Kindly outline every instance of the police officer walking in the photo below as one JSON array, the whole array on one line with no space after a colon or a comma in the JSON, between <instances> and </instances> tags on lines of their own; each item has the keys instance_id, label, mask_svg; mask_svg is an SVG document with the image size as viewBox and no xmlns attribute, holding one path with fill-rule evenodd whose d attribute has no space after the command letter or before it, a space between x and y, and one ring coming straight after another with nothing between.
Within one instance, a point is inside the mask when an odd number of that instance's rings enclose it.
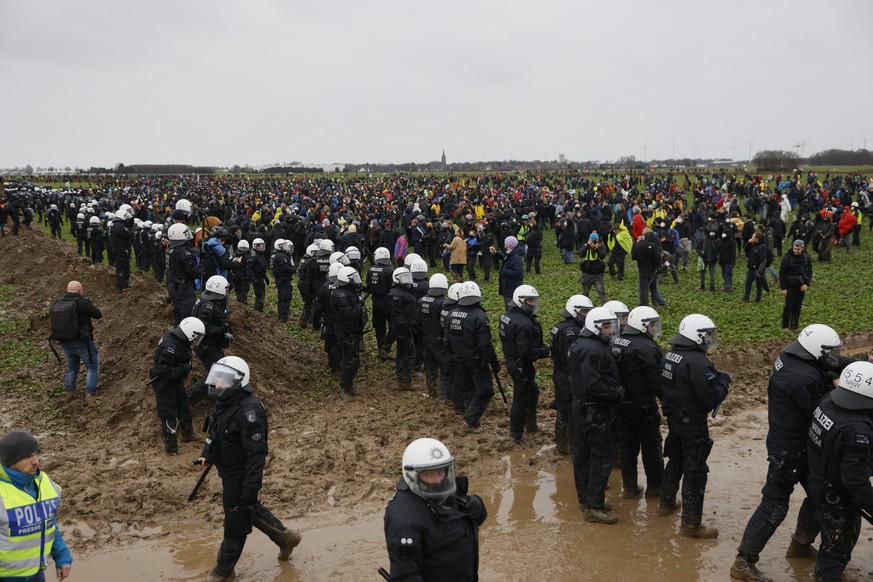
<instances>
[{"instance_id":1,"label":"police officer walking","mask_svg":"<svg viewBox=\"0 0 873 582\"><path fill-rule=\"evenodd\" d=\"M663 396L660 382L662 353L656 342L662 331L660 316L656 310L647 306L639 306L630 311L621 336L613 338L612 351L617 361L622 385L625 390L625 398L618 408L618 436L622 476L622 497L633 498L642 492L637 479L638 457L641 453L647 483L646 496L657 497L660 493L664 470L662 440L660 429L661 419L656 398Z\"/></svg>"},{"instance_id":2,"label":"police officer walking","mask_svg":"<svg viewBox=\"0 0 873 582\"><path fill-rule=\"evenodd\" d=\"M499 334L508 371L513 380L513 399L510 415L509 431L512 441L522 445L525 428L530 434L537 431L536 409L539 395L539 388L535 378L534 361L548 356L551 350L543 342L542 327L535 314L539 306L539 296L537 290L529 285L519 285L513 293L512 307L501 316L499 322Z\"/></svg>"},{"instance_id":3,"label":"police officer walking","mask_svg":"<svg viewBox=\"0 0 873 582\"><path fill-rule=\"evenodd\" d=\"M190 407L184 388L184 381L191 369L192 347L196 349L205 334L204 323L195 317L187 317L177 326L172 327L158 342L153 364L149 371L149 383L155 394L157 411L160 420L165 452L175 456L178 452L177 432L181 431L183 438L190 440L194 438Z\"/></svg>"},{"instance_id":4,"label":"police officer walking","mask_svg":"<svg viewBox=\"0 0 873 582\"><path fill-rule=\"evenodd\" d=\"M701 523L708 468L706 461L714 444L709 435L707 418L713 410L717 410L726 397L731 380L729 375L716 369L707 355L717 347L717 328L711 319L701 314L690 314L681 321L678 334L668 342L673 346L662 359L663 410L668 422L668 434L664 447L664 456L668 458L661 489L660 514L667 515L676 509L675 497L681 480L682 484L682 513L680 535L693 538L714 538L718 536L718 529Z\"/></svg>"},{"instance_id":5,"label":"police officer walking","mask_svg":"<svg viewBox=\"0 0 873 582\"><path fill-rule=\"evenodd\" d=\"M215 362L224 357L224 350L233 338L229 325L226 298L229 284L225 278L219 275L213 275L207 282L200 299L194 307L192 315L200 320L205 327L205 337L194 350L207 372ZM197 400L205 394L207 389L206 382L202 379L188 389L188 396L192 403Z\"/></svg>"},{"instance_id":6,"label":"police officer walking","mask_svg":"<svg viewBox=\"0 0 873 582\"><path fill-rule=\"evenodd\" d=\"M747 524L731 574L734 578L756 582L770 580L756 568L760 553L787 515L790 499L796 485L800 484L808 494L807 483L809 471L806 443L813 412L823 396L833 388L828 372L843 363L839 357L841 342L837 333L827 325L813 324L801 330L797 340L786 346L778 356L771 371L768 386L768 412L769 428L766 442L769 465L760 503ZM787 552L788 557L815 557L815 551L811 545L818 533L819 527L812 500L808 497L802 503L798 514L797 525Z\"/></svg>"},{"instance_id":7,"label":"police officer walking","mask_svg":"<svg viewBox=\"0 0 873 582\"><path fill-rule=\"evenodd\" d=\"M395 369L399 390L412 390L412 376L416 355L413 335L417 322L417 299L411 290L413 281L410 271L405 267L398 267L393 272L392 277L394 284L389 294L390 316L390 324L388 338L389 346L392 341L396 341L397 347L395 362Z\"/></svg>"},{"instance_id":8,"label":"police officer walking","mask_svg":"<svg viewBox=\"0 0 873 582\"><path fill-rule=\"evenodd\" d=\"M453 457L442 442L429 438L421 438L410 443L405 450L402 459L402 477L396 486L396 490L386 509L384 520L384 531L390 563L390 580L403 580L473 582L478 580L479 548L478 529L487 517L487 512L481 498L476 495L468 495L468 481L466 477L456 477Z\"/></svg>"},{"instance_id":9,"label":"police officer walking","mask_svg":"<svg viewBox=\"0 0 873 582\"><path fill-rule=\"evenodd\" d=\"M334 331L341 360L340 367L340 388L343 396L355 396L354 379L360 366L360 345L367 316L363 300L360 295L361 281L358 271L353 266L343 266L339 270L336 280L337 287L330 292L329 301L334 323Z\"/></svg>"},{"instance_id":10,"label":"police officer walking","mask_svg":"<svg viewBox=\"0 0 873 582\"><path fill-rule=\"evenodd\" d=\"M614 524L619 520L605 499L605 492L612 464L613 448L612 426L615 415L615 406L624 399L624 390L621 386L617 364L610 350L610 343L618 331L618 324L615 314L605 307L598 307L591 310L586 316L584 329L579 333L579 337L570 348L568 357L571 389L573 397L572 412L575 429L573 447L573 466L577 497L585 512L585 520L593 523Z\"/></svg>"},{"instance_id":11,"label":"police officer walking","mask_svg":"<svg viewBox=\"0 0 873 582\"><path fill-rule=\"evenodd\" d=\"M208 438L200 459L201 470L215 464L222 480L222 501L224 512L224 537L211 576L218 579L229 579L235 576L234 567L240 557L247 537L253 526L267 535L280 549L279 560L288 560L294 548L300 543L302 536L300 532L288 529L257 499L263 484L263 474L268 452L268 423L266 410L260 400L253 395L249 366L240 357L228 356L218 361L210 368L206 381L210 397L216 400L208 421Z\"/></svg>"},{"instance_id":12,"label":"police officer walking","mask_svg":"<svg viewBox=\"0 0 873 582\"><path fill-rule=\"evenodd\" d=\"M479 431L480 420L494 394L489 364L494 374L499 373L500 365L493 347L489 322L485 312L480 305L482 297L480 289L476 282L464 282L458 292L457 304L451 306L444 320L443 336L454 362L455 390L460 391L460 397L454 401L463 405L464 413L464 422L470 431Z\"/></svg>"},{"instance_id":13,"label":"police officer walking","mask_svg":"<svg viewBox=\"0 0 873 582\"><path fill-rule=\"evenodd\" d=\"M550 348L553 365L553 381L555 393L555 401L553 405L557 412L555 423L555 439L557 451L561 454L569 454L572 440L572 429L568 423L572 400L570 385L569 365L567 357L570 346L575 342L584 326L586 315L594 306L588 297L580 294L570 297L560 314L565 318L550 329Z\"/></svg>"},{"instance_id":14,"label":"police officer walking","mask_svg":"<svg viewBox=\"0 0 873 582\"><path fill-rule=\"evenodd\" d=\"M871 463L871 443L873 439L873 362L858 361L847 365L840 376L838 387L824 397L813 413L813 419L809 429L807 445L810 472L808 484L810 496L819 514L822 540L815 566L815 581L830 582L840 580L860 534L862 511L868 520L873 512L873 490L870 480L873 470Z\"/></svg>"}]
</instances>

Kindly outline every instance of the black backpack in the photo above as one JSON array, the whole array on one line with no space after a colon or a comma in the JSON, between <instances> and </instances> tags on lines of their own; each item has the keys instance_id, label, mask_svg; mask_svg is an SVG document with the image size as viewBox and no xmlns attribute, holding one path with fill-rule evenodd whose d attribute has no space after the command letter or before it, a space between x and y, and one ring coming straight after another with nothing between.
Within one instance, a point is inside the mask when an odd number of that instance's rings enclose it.
<instances>
[{"instance_id":1,"label":"black backpack","mask_svg":"<svg viewBox=\"0 0 873 582\"><path fill-rule=\"evenodd\" d=\"M51 335L48 339L58 341L72 341L81 339L82 334L77 309L77 304L75 299L59 299L51 306L50 311Z\"/></svg>"}]
</instances>

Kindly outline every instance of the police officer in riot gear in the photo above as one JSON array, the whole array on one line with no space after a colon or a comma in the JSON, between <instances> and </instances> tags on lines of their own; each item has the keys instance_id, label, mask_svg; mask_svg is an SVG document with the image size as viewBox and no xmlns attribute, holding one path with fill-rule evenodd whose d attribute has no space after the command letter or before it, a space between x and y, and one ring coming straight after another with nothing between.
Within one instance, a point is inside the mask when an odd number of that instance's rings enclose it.
<instances>
[{"instance_id":1,"label":"police officer in riot gear","mask_svg":"<svg viewBox=\"0 0 873 582\"><path fill-rule=\"evenodd\" d=\"M871 443L873 439L873 362L857 361L846 366L840 375L838 387L823 397L814 412L808 435L807 446L809 466L809 494L818 512L822 538L815 566L815 581L828 582L840 580L860 533L862 511L868 522L873 511L873 488L870 481L873 470Z\"/></svg>"},{"instance_id":2,"label":"police officer in riot gear","mask_svg":"<svg viewBox=\"0 0 873 582\"><path fill-rule=\"evenodd\" d=\"M87 229L87 234L88 244L90 248L92 263L101 263L103 256L103 231L99 217L92 215L89 219L89 225Z\"/></svg>"},{"instance_id":3,"label":"police officer in riot gear","mask_svg":"<svg viewBox=\"0 0 873 582\"><path fill-rule=\"evenodd\" d=\"M448 356L441 340L442 335L441 312L446 300L445 295L448 289L448 281L444 274L438 273L430 277L428 289L425 295L418 300L418 310L419 332L423 346L423 360L426 386L428 393L431 397L436 397L439 392L440 368L447 365Z\"/></svg>"},{"instance_id":4,"label":"police officer in riot gear","mask_svg":"<svg viewBox=\"0 0 873 582\"><path fill-rule=\"evenodd\" d=\"M585 512L585 520L595 523L614 524L619 520L605 499L605 491L612 463L613 436L611 427L615 414L615 406L624 399L624 390L621 386L617 364L610 349L610 343L618 332L618 323L615 314L605 307L598 307L591 310L586 316L584 329L579 333L579 337L570 348L568 358L571 391L573 396L572 412L574 424L573 463L577 497Z\"/></svg>"},{"instance_id":5,"label":"police officer in riot gear","mask_svg":"<svg viewBox=\"0 0 873 582\"><path fill-rule=\"evenodd\" d=\"M550 349L553 365L553 381L555 393L555 400L553 406L557 412L555 423L555 439L557 451L561 454L569 454L572 440L572 428L568 423L572 400L570 385L569 366L567 358L570 346L575 342L584 326L585 318L590 310L594 307L589 298L584 295L578 294L570 297L560 314L565 318L550 329Z\"/></svg>"},{"instance_id":6,"label":"police officer in riot gear","mask_svg":"<svg viewBox=\"0 0 873 582\"><path fill-rule=\"evenodd\" d=\"M155 393L158 417L161 421L161 428L165 452L171 455L176 455L178 451L177 432L181 432L186 441L194 438L190 406L184 388L184 381L191 369L191 356L192 348L196 349L206 333L203 322L194 317L187 317L177 326L172 327L159 341L152 366L149 372L151 387Z\"/></svg>"},{"instance_id":7,"label":"police officer in riot gear","mask_svg":"<svg viewBox=\"0 0 873 582\"><path fill-rule=\"evenodd\" d=\"M133 211L129 205L123 204L117 211L109 229L110 242L113 254L115 270L115 289L119 292L129 287L130 267L130 250L132 242L132 236L129 226L133 218Z\"/></svg>"},{"instance_id":8,"label":"police officer in riot gear","mask_svg":"<svg viewBox=\"0 0 873 582\"><path fill-rule=\"evenodd\" d=\"M233 280L237 301L246 306L247 300L251 285L247 271L247 263L251 254L250 244L247 240L243 239L237 243L237 247L234 258L239 260L233 271Z\"/></svg>"},{"instance_id":9,"label":"police officer in riot gear","mask_svg":"<svg viewBox=\"0 0 873 582\"><path fill-rule=\"evenodd\" d=\"M389 301L388 297L391 290L393 279L393 270L390 253L386 247L379 247L374 250L374 263L368 271L366 279L366 287L372 298L372 311L373 325L380 358L385 359L390 359L389 351L391 343L386 341L386 329L390 316Z\"/></svg>"},{"instance_id":10,"label":"police officer in riot gear","mask_svg":"<svg viewBox=\"0 0 873 582\"><path fill-rule=\"evenodd\" d=\"M313 326L320 331L320 337L323 342L323 348L327 356L329 370L336 380L340 380L342 357L337 338L330 297L333 291L338 288L337 279L340 271L343 267L342 263L337 262L329 266L327 278L315 294L312 310Z\"/></svg>"},{"instance_id":11,"label":"police officer in riot gear","mask_svg":"<svg viewBox=\"0 0 873 582\"><path fill-rule=\"evenodd\" d=\"M421 438L410 443L404 451L401 464L402 476L386 509L384 521L385 538L390 562L390 580L450 580L454 582L473 582L478 580L478 529L487 517L487 512L480 496L467 494L468 484L467 477L455 477L454 458L442 442L429 438Z\"/></svg>"},{"instance_id":12,"label":"police officer in riot gear","mask_svg":"<svg viewBox=\"0 0 873 582\"><path fill-rule=\"evenodd\" d=\"M451 306L444 319L443 338L452 357L454 373L454 388L457 394L455 401L456 407L461 404L463 408L464 423L471 432L479 430L481 418L494 394L491 372L498 373L501 368L493 347L489 322L486 313L480 304L482 296L479 286L474 282L469 281L463 283L458 291L457 304Z\"/></svg>"},{"instance_id":13,"label":"police officer in riot gear","mask_svg":"<svg viewBox=\"0 0 873 582\"><path fill-rule=\"evenodd\" d=\"M510 438L517 444L522 444L525 428L530 433L537 431L536 410L539 394L539 387L535 379L534 361L548 356L551 350L543 342L542 326L535 315L539 305L539 296L537 290L529 285L520 285L513 293L512 306L499 319L499 334L508 371L513 380L513 399L510 415Z\"/></svg>"},{"instance_id":14,"label":"police officer in riot gear","mask_svg":"<svg viewBox=\"0 0 873 582\"><path fill-rule=\"evenodd\" d=\"M413 282L412 275L406 267L398 267L392 274L394 285L389 294L390 316L390 324L388 336L388 344L396 340L397 346L395 361L395 369L399 390L412 390L412 377L415 360L414 329L417 325L417 299L411 290Z\"/></svg>"},{"instance_id":15,"label":"police officer in riot gear","mask_svg":"<svg viewBox=\"0 0 873 582\"><path fill-rule=\"evenodd\" d=\"M336 278L336 288L329 293L330 310L334 321L334 331L341 360L340 367L340 388L343 396L352 396L356 394L353 383L360 365L360 346L364 327L367 317L364 303L360 294L361 280L358 272L353 266L341 266Z\"/></svg>"},{"instance_id":16,"label":"police officer in riot gear","mask_svg":"<svg viewBox=\"0 0 873 582\"><path fill-rule=\"evenodd\" d=\"M205 336L198 346L194 350L203 365L204 369L208 371L215 362L224 357L224 350L233 338L229 323L226 296L229 289L229 283L225 278L219 275L214 275L208 279L200 298L194 307L192 314L203 322L205 329ZM188 395L191 402L196 401L206 393L207 387L206 382L202 379L189 388Z\"/></svg>"},{"instance_id":17,"label":"police officer in riot gear","mask_svg":"<svg viewBox=\"0 0 873 582\"><path fill-rule=\"evenodd\" d=\"M288 529L257 499L263 484L263 473L268 452L268 427L267 414L261 401L253 395L248 364L239 357L228 356L215 363L209 370L206 380L209 395L216 401L207 422L209 436L200 458L201 469L214 464L222 480L222 501L224 512L224 537L217 556L216 565L211 574L214 578L227 579L235 577L234 567L240 557L247 537L253 526L267 535L280 548L278 559L288 561L294 548L300 543L302 536L298 531Z\"/></svg>"},{"instance_id":18,"label":"police officer in riot gear","mask_svg":"<svg viewBox=\"0 0 873 582\"><path fill-rule=\"evenodd\" d=\"M657 311L647 306L639 306L627 313L627 323L620 336L613 338L612 350L617 362L622 386L625 390L625 398L618 408L618 433L623 487L622 497L633 498L641 493L637 478L638 457L641 451L647 483L647 496L659 496L664 472L662 440L660 430L661 419L656 398L663 396L660 383L662 353L656 342L661 333L661 320Z\"/></svg>"},{"instance_id":19,"label":"police officer in riot gear","mask_svg":"<svg viewBox=\"0 0 873 582\"><path fill-rule=\"evenodd\" d=\"M292 278L296 270L292 256L293 250L293 244L290 240L277 239L274 244L274 252L271 258L271 266L277 290L278 301L277 306L278 318L280 322L288 322L293 290Z\"/></svg>"},{"instance_id":20,"label":"police officer in riot gear","mask_svg":"<svg viewBox=\"0 0 873 582\"><path fill-rule=\"evenodd\" d=\"M716 369L707 355L717 347L717 328L710 318L700 314L690 314L681 321L678 334L669 341L672 347L662 359L663 412L667 418L669 432L664 445L664 456L669 458L662 482L660 502L660 513L665 516L676 509L675 500L680 480L682 484L682 513L680 535L693 538L714 538L718 536L718 529L701 523L708 468L706 463L714 441L709 437L707 416L719 407L727 395L731 379L730 375Z\"/></svg>"},{"instance_id":21,"label":"police officer in riot gear","mask_svg":"<svg viewBox=\"0 0 873 582\"><path fill-rule=\"evenodd\" d=\"M191 315L196 301L196 288L201 275L197 260L196 251L191 247L193 236L189 228L184 224L178 223L173 225L168 229L167 278L166 287L173 303L174 322L179 323L182 319Z\"/></svg>"},{"instance_id":22,"label":"police officer in riot gear","mask_svg":"<svg viewBox=\"0 0 873 582\"><path fill-rule=\"evenodd\" d=\"M246 261L245 266L247 276L251 283L255 298L253 307L256 311L263 312L264 307L265 287L269 282L269 278L267 272L269 264L266 254L266 246L265 241L261 238L255 238L252 242L252 247L253 251Z\"/></svg>"},{"instance_id":23,"label":"police officer in riot gear","mask_svg":"<svg viewBox=\"0 0 873 582\"><path fill-rule=\"evenodd\" d=\"M313 243L309 245L300 261L300 265L298 271L298 290L303 301L303 308L297 324L305 330L312 321L312 311L313 291L311 287L312 265L315 256L318 251L318 245Z\"/></svg>"},{"instance_id":24,"label":"police officer in riot gear","mask_svg":"<svg viewBox=\"0 0 873 582\"><path fill-rule=\"evenodd\" d=\"M836 368L842 368L849 362L839 356L841 341L837 333L827 325L813 324L803 329L796 340L784 348L773 365L768 384L768 420L767 451L769 464L766 481L762 490L762 500L747 524L731 574L735 578L757 582L769 580L756 566L760 553L787 515L791 494L799 483L808 494L807 482L809 471L807 451L807 437L813 412L820 401L833 387L829 373ZM813 501L808 497L803 501L798 514L797 525L787 552L788 557L816 557L812 544L819 531Z\"/></svg>"}]
</instances>

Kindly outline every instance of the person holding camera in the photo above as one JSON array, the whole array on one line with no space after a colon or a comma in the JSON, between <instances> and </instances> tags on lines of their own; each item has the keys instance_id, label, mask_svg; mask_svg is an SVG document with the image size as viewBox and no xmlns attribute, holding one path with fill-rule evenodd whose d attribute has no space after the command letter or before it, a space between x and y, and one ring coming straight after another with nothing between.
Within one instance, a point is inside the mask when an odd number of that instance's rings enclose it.
<instances>
[{"instance_id":1,"label":"person holding camera","mask_svg":"<svg viewBox=\"0 0 873 582\"><path fill-rule=\"evenodd\" d=\"M594 231L589 236L586 246L580 252L582 259L580 267L582 272L580 282L582 286L582 294L588 296L591 287L594 287L599 297L602 304L606 303L608 299L605 289L604 275L606 268L606 262L607 250L605 245L602 245L599 235Z\"/></svg>"}]
</instances>

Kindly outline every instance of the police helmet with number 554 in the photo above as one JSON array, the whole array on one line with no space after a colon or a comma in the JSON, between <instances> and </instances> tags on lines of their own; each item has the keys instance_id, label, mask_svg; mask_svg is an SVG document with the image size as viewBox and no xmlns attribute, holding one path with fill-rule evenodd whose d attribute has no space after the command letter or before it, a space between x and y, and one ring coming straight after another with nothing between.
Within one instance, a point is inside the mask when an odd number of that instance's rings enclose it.
<instances>
[{"instance_id":1,"label":"police helmet with number 554","mask_svg":"<svg viewBox=\"0 0 873 582\"><path fill-rule=\"evenodd\" d=\"M852 410L873 409L873 363L865 361L855 361L846 366L840 377L838 387L832 391L833 401L842 408Z\"/></svg>"}]
</instances>

